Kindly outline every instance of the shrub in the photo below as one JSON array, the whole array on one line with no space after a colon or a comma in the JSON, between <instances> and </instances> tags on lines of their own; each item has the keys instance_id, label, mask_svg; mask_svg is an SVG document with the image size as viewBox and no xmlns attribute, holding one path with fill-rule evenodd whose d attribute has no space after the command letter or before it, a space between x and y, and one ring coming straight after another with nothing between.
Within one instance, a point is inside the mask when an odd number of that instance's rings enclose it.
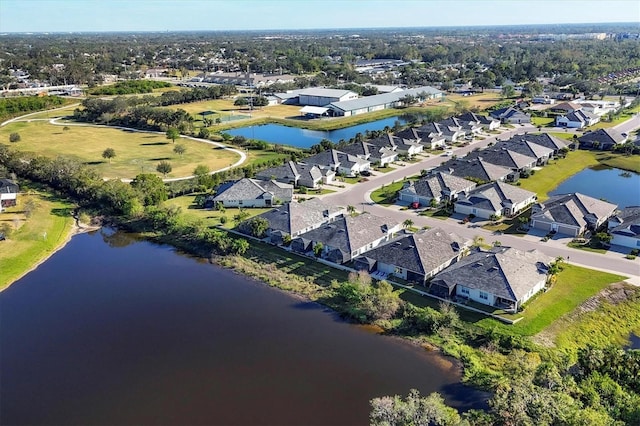
<instances>
[{"instance_id":1,"label":"shrub","mask_svg":"<svg viewBox=\"0 0 640 426\"><path fill-rule=\"evenodd\" d=\"M18 142L21 140L21 137L19 133L11 133L9 136L9 141L13 143Z\"/></svg>"}]
</instances>

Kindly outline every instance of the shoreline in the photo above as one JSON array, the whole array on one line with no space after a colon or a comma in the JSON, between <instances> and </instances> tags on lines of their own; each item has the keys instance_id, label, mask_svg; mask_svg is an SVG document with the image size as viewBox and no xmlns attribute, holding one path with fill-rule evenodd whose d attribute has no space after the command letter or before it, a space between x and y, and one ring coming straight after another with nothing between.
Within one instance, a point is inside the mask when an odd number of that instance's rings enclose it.
<instances>
[{"instance_id":1,"label":"shoreline","mask_svg":"<svg viewBox=\"0 0 640 426\"><path fill-rule=\"evenodd\" d=\"M79 224L76 218L74 218L74 222L71 226L69 231L64 239L50 251L15 278L2 288L0 288L0 293L8 289L18 281L26 276L26 275L35 270L68 244L74 236L84 233L100 229L100 226L85 226Z\"/></svg>"}]
</instances>

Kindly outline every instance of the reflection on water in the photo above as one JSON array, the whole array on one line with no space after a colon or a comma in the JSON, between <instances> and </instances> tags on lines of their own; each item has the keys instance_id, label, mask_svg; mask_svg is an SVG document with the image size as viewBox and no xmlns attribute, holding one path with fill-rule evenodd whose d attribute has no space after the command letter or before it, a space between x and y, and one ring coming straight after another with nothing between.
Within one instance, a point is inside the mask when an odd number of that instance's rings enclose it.
<instances>
[{"instance_id":1,"label":"reflection on water","mask_svg":"<svg viewBox=\"0 0 640 426\"><path fill-rule=\"evenodd\" d=\"M461 385L458 368L446 358L392 338L369 333L344 322L321 305L302 301L229 271L176 254L173 250L115 232L77 236L51 259L0 294L0 358L2 362L2 382L0 424L100 425L153 424L177 425L244 424L367 424L368 401L375 396L403 394L416 387L423 395L439 390L450 404L462 409L484 406L486 395Z\"/></svg>"}]
</instances>

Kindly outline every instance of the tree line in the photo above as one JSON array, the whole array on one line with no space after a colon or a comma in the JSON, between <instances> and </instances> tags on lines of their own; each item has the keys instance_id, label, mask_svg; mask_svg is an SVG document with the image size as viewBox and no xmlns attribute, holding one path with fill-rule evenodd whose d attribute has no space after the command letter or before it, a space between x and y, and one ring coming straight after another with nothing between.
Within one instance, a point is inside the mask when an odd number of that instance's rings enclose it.
<instances>
[{"instance_id":1,"label":"tree line","mask_svg":"<svg viewBox=\"0 0 640 426\"><path fill-rule=\"evenodd\" d=\"M88 92L92 95L114 95L137 94L141 94L152 93L154 89L172 87L172 84L164 81L144 80L127 80L118 82L113 85L99 87L93 88Z\"/></svg>"},{"instance_id":2,"label":"tree line","mask_svg":"<svg viewBox=\"0 0 640 426\"><path fill-rule=\"evenodd\" d=\"M58 96L26 96L24 97L20 97L0 98L0 121L19 115L48 109L65 104L65 99Z\"/></svg>"}]
</instances>

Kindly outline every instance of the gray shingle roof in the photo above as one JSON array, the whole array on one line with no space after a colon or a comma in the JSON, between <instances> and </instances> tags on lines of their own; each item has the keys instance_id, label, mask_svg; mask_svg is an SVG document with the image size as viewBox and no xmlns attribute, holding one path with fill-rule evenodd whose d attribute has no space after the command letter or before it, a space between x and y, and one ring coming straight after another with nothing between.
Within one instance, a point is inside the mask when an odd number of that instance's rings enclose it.
<instances>
[{"instance_id":1,"label":"gray shingle roof","mask_svg":"<svg viewBox=\"0 0 640 426\"><path fill-rule=\"evenodd\" d=\"M328 221L330 215L338 214L345 209L326 204L315 198L302 203L292 202L264 213L258 216L266 219L269 223L269 229L277 231L281 231L290 235L297 233L306 228Z\"/></svg>"},{"instance_id":2,"label":"gray shingle roof","mask_svg":"<svg viewBox=\"0 0 640 426\"><path fill-rule=\"evenodd\" d=\"M410 192L420 196L432 198L439 198L445 195L465 191L476 186L475 182L470 181L447 173L437 172L436 173L423 177L416 181L409 181L402 190Z\"/></svg>"},{"instance_id":3,"label":"gray shingle roof","mask_svg":"<svg viewBox=\"0 0 640 426\"><path fill-rule=\"evenodd\" d=\"M557 223L583 227L590 223L600 222L610 216L617 207L615 204L610 203L578 193L571 193L552 196L543 203L539 203L535 206L540 212L531 215L531 219L542 219L551 220Z\"/></svg>"},{"instance_id":4,"label":"gray shingle roof","mask_svg":"<svg viewBox=\"0 0 640 426\"><path fill-rule=\"evenodd\" d=\"M477 158L468 158L466 157L461 159L453 159L440 166L433 170L433 172L438 172L440 171L464 178L475 178L487 182L498 180L502 180L512 173L510 169L483 161Z\"/></svg>"},{"instance_id":5,"label":"gray shingle roof","mask_svg":"<svg viewBox=\"0 0 640 426\"><path fill-rule=\"evenodd\" d=\"M606 147L610 147L619 144L623 143L626 139L623 135L616 130L611 128L605 129L599 129L595 131L585 133L585 134L577 139L582 143L585 143L591 145L595 142L598 142L601 146Z\"/></svg>"},{"instance_id":6,"label":"gray shingle roof","mask_svg":"<svg viewBox=\"0 0 640 426\"><path fill-rule=\"evenodd\" d=\"M624 208L614 216L621 223L610 230L610 233L631 237L640 238L640 207L636 206Z\"/></svg>"},{"instance_id":7,"label":"gray shingle roof","mask_svg":"<svg viewBox=\"0 0 640 426\"><path fill-rule=\"evenodd\" d=\"M270 194L275 198L282 200L291 200L293 193L293 186L288 184L269 181L263 181L245 178L238 181L231 182L221 185L216 196L215 196L212 201L243 200L260 199L265 197L266 194Z\"/></svg>"},{"instance_id":8,"label":"gray shingle roof","mask_svg":"<svg viewBox=\"0 0 640 426\"><path fill-rule=\"evenodd\" d=\"M299 236L317 242L321 242L326 246L330 246L338 249L350 255L353 251L370 243L382 237L387 234L387 230L398 225L398 222L391 218L374 216L368 213L364 213L357 216L349 216L340 218L318 228L307 232Z\"/></svg>"},{"instance_id":9,"label":"gray shingle roof","mask_svg":"<svg viewBox=\"0 0 640 426\"><path fill-rule=\"evenodd\" d=\"M272 179L296 182L299 178L304 178L316 181L322 177L322 173L317 166L300 163L296 163L292 161L288 161L282 166L266 169L256 174L256 178L263 180L270 180Z\"/></svg>"},{"instance_id":10,"label":"gray shingle roof","mask_svg":"<svg viewBox=\"0 0 640 426\"><path fill-rule=\"evenodd\" d=\"M436 269L459 255L462 248L468 245L468 241L453 233L449 234L439 228L432 228L418 233L400 236L366 253L366 257L390 265L394 265L424 275Z\"/></svg>"},{"instance_id":11,"label":"gray shingle roof","mask_svg":"<svg viewBox=\"0 0 640 426\"><path fill-rule=\"evenodd\" d=\"M0 178L0 192L3 193L16 193L19 191L19 187L16 183L9 179L4 178Z\"/></svg>"},{"instance_id":12,"label":"gray shingle roof","mask_svg":"<svg viewBox=\"0 0 640 426\"><path fill-rule=\"evenodd\" d=\"M523 202L536 195L535 193L517 187L512 185L501 182L494 182L477 187L466 196L462 196L458 199L458 203L466 205L472 205L487 210L500 211L509 204L515 205Z\"/></svg>"},{"instance_id":13,"label":"gray shingle roof","mask_svg":"<svg viewBox=\"0 0 640 426\"><path fill-rule=\"evenodd\" d=\"M546 268L540 268L540 265L549 265L554 259L535 250L526 252L520 251L513 248L503 247L492 252L479 251L461 259L444 271L437 274L431 284L444 285L451 289L458 285L462 285L468 288L484 291L512 301L519 301L542 279L546 276Z\"/></svg>"},{"instance_id":14,"label":"gray shingle roof","mask_svg":"<svg viewBox=\"0 0 640 426\"><path fill-rule=\"evenodd\" d=\"M555 151L559 150L568 146L568 144L561 139L543 132L542 134L528 134L517 136L516 137L553 150Z\"/></svg>"},{"instance_id":15,"label":"gray shingle roof","mask_svg":"<svg viewBox=\"0 0 640 426\"><path fill-rule=\"evenodd\" d=\"M526 139L515 136L509 139L509 140L497 142L491 149L500 149L504 148L535 159L547 158L552 154L554 150L526 140Z\"/></svg>"},{"instance_id":16,"label":"gray shingle roof","mask_svg":"<svg viewBox=\"0 0 640 426\"><path fill-rule=\"evenodd\" d=\"M531 163L535 163L535 158L524 155L506 148L500 148L496 149L492 147L487 148L479 151L472 151L464 158L480 158L487 162L509 168L513 170L519 170L531 166Z\"/></svg>"}]
</instances>

